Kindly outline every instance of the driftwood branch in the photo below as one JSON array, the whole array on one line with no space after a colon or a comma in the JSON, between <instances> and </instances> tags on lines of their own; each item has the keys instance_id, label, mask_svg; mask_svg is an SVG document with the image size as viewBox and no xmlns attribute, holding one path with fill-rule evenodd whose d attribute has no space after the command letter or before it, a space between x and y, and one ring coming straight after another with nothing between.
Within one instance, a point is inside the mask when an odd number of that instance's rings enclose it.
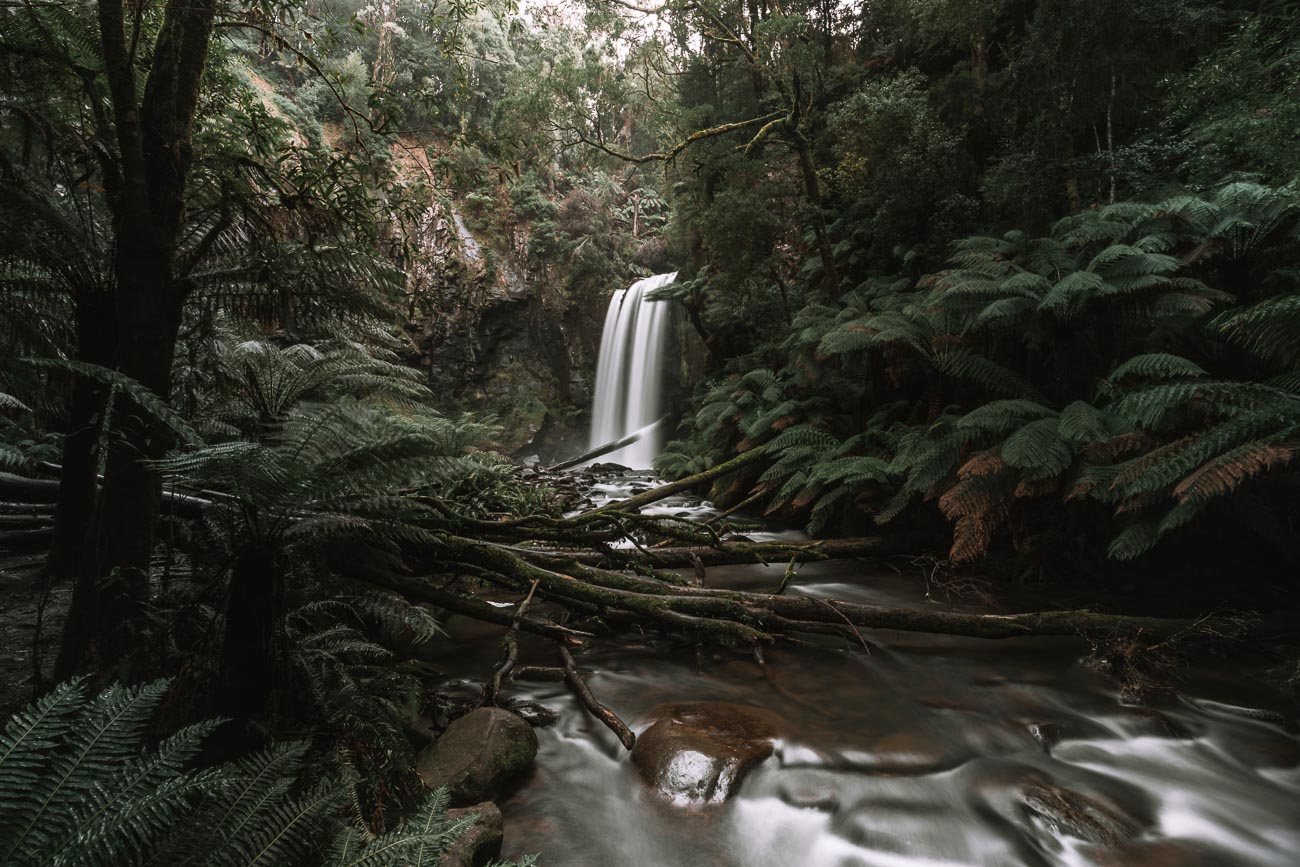
<instances>
[{"instance_id":1,"label":"driftwood branch","mask_svg":"<svg viewBox=\"0 0 1300 867\"><path fill-rule=\"evenodd\" d=\"M519 604L511 621L510 628L502 640L504 649L503 659L494 669L490 680L484 691L483 704L496 705L503 678L509 675L518 659L518 635L521 624L534 597L539 582L534 581L530 587L526 596Z\"/></svg>"},{"instance_id":2,"label":"driftwood branch","mask_svg":"<svg viewBox=\"0 0 1300 867\"><path fill-rule=\"evenodd\" d=\"M597 700L579 673L569 650L562 644L557 647L563 664L566 681L590 714L610 729L618 738L624 747L629 751L633 749L636 739L635 735L620 718Z\"/></svg>"}]
</instances>

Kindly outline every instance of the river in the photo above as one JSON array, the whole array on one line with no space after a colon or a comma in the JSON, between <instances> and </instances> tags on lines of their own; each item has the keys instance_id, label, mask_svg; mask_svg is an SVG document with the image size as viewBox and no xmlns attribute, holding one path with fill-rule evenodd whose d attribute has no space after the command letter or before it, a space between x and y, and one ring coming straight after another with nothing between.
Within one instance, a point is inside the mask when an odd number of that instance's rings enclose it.
<instances>
[{"instance_id":1,"label":"river","mask_svg":"<svg viewBox=\"0 0 1300 867\"><path fill-rule=\"evenodd\" d=\"M559 723L541 731L537 769L523 787L504 801L507 857L536 851L548 867L932 867L940 865L1187 865L1300 865L1300 742L1295 735L1296 707L1281 696L1241 677L1225 662L1200 662L1178 673L1178 691L1138 704L1122 701L1119 684L1082 663L1089 647L1074 639L985 640L874 631L864 634L871 649L825 642L820 647L770 650L761 666L742 652L667 647L662 640L593 644L576 655L595 695L640 733L656 704L687 701L728 702L760 708L779 719L776 751L744 779L736 796L722 805L684 808L665 803L643 783L613 734L586 714L561 683L514 683L510 693L559 711ZM952 605L913 569L902 575L862 560L804 565L787 592L887 605ZM1117 819L1124 840L1101 843L1041 806L1059 793ZM763 590L780 584L784 565L709 568L707 586ZM453 624L459 662L487 671L498 652L497 634L484 628ZM526 640L521 662L554 665L552 649ZM709 515L708 506L677 499L653 507L667 513ZM595 497L619 497L645 479L595 487Z\"/></svg>"}]
</instances>

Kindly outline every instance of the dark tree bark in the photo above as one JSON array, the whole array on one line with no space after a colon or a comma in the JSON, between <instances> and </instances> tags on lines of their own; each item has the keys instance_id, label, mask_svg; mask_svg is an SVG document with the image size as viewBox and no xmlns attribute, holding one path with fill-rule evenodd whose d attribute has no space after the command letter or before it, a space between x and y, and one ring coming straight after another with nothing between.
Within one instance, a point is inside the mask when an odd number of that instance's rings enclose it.
<instances>
[{"instance_id":1,"label":"dark tree bark","mask_svg":"<svg viewBox=\"0 0 1300 867\"><path fill-rule=\"evenodd\" d=\"M108 81L116 145L117 177L108 198L114 220L115 334L120 352L117 369L165 398L169 391L172 363L188 284L176 274L177 249L185 221L186 185L192 161L191 135L215 17L215 0L168 5L152 53L152 63L140 97L122 0L99 0L97 9L105 76ZM102 666L122 659L138 628L149 593L149 563L153 548L160 490L159 476L142 462L164 455L170 441L164 428L118 401L115 436L108 457L104 484L90 529L89 542L76 585L58 665L58 675L67 677L95 655Z\"/></svg>"},{"instance_id":2,"label":"dark tree bark","mask_svg":"<svg viewBox=\"0 0 1300 867\"><path fill-rule=\"evenodd\" d=\"M46 566L50 579L57 581L73 578L78 574L97 495L100 458L100 441L109 394L106 387L85 377L77 377L74 383L62 448L61 471L53 538ZM78 360L110 368L116 365L116 334L113 326L113 298L108 292L91 292L76 299L74 312L78 337Z\"/></svg>"}]
</instances>

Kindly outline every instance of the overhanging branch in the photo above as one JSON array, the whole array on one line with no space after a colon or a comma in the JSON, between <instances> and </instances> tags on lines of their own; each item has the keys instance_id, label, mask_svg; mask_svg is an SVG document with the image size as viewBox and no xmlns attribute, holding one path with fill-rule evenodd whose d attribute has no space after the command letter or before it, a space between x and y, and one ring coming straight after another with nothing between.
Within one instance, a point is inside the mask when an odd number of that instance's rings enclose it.
<instances>
[{"instance_id":1,"label":"overhanging branch","mask_svg":"<svg viewBox=\"0 0 1300 867\"><path fill-rule=\"evenodd\" d=\"M612 148L602 142L590 138L578 132L580 142L596 148L609 155L624 161L639 165L655 161L669 162L675 159L690 146L700 141L759 125L767 125L774 121L784 119L786 113L777 111L763 116L742 121L724 124L694 132L666 151L642 155L627 154Z\"/></svg>"}]
</instances>

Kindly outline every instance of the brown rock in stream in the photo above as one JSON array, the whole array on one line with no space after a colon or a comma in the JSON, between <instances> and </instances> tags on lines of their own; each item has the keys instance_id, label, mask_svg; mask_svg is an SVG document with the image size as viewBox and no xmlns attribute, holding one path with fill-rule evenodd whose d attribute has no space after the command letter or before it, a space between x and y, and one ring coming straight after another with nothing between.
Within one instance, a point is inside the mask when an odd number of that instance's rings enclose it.
<instances>
[{"instance_id":1,"label":"brown rock in stream","mask_svg":"<svg viewBox=\"0 0 1300 867\"><path fill-rule=\"evenodd\" d=\"M750 706L720 702L661 704L649 713L655 721L637 739L630 758L647 783L661 795L678 805L691 806L720 803L736 792L745 774L773 752L776 726L771 714Z\"/></svg>"},{"instance_id":2,"label":"brown rock in stream","mask_svg":"<svg viewBox=\"0 0 1300 867\"><path fill-rule=\"evenodd\" d=\"M1026 811L1037 816L1060 833L1103 846L1114 846L1131 841L1141 834L1146 823L1122 810L1110 800L1082 794L1052 783L1032 782L1021 787L1019 800Z\"/></svg>"},{"instance_id":3,"label":"brown rock in stream","mask_svg":"<svg viewBox=\"0 0 1300 867\"><path fill-rule=\"evenodd\" d=\"M510 784L531 768L538 749L538 741L530 725L518 716L502 709L485 707L476 710L453 722L433 744L420 751L416 758L416 769L425 785L431 789L443 786L448 788L453 806L472 805L495 798Z\"/></svg>"}]
</instances>

